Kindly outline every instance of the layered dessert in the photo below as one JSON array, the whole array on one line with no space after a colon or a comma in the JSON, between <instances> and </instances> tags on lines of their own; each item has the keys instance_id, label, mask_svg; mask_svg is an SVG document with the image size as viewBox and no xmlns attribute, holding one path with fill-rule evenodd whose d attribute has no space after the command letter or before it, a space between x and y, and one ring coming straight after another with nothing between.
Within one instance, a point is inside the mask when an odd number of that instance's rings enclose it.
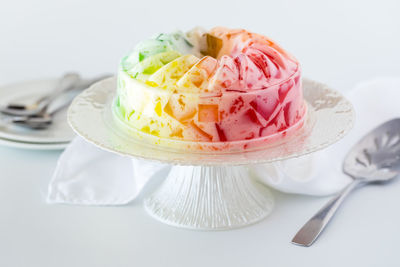
<instances>
[{"instance_id":1,"label":"layered dessert","mask_svg":"<svg viewBox=\"0 0 400 267\"><path fill-rule=\"evenodd\" d=\"M208 31L197 29L184 33L180 31L166 34L160 34L150 39L140 42L129 55L123 58L119 66L117 96L115 107L122 121L139 135L154 143L175 146L192 146L196 143L195 149L209 149L218 150L231 148L235 145L237 149L246 149L253 143L264 143L285 136L301 127L306 113L306 109L302 94L300 65L296 59L267 37L241 29L232 29L217 27Z\"/></svg>"}]
</instances>

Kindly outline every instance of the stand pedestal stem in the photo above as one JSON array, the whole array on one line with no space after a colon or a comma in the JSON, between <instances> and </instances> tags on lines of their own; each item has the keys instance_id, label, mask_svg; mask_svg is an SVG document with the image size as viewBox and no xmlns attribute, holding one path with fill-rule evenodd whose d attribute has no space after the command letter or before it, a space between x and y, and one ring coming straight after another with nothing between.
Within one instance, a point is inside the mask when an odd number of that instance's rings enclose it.
<instances>
[{"instance_id":1,"label":"stand pedestal stem","mask_svg":"<svg viewBox=\"0 0 400 267\"><path fill-rule=\"evenodd\" d=\"M267 216L271 211L273 207L273 199L271 194L266 187L252 180L244 167L216 166L174 166L165 180L158 190L145 200L145 206L147 210L152 216L161 221L168 224L180 227L202 230L217 230L230 229L245 226L256 222Z\"/></svg>"}]
</instances>

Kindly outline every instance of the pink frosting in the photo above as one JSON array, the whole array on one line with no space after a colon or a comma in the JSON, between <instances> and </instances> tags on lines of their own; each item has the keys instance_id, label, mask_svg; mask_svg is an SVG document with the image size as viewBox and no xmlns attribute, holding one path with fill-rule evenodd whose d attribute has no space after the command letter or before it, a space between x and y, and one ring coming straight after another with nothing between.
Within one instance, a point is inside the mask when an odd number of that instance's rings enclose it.
<instances>
[{"instance_id":1,"label":"pink frosting","mask_svg":"<svg viewBox=\"0 0 400 267\"><path fill-rule=\"evenodd\" d=\"M205 94L201 97L198 111L199 115L193 120L194 125L208 135L203 141L233 141L260 138L286 130L296 123L304 116L305 110L302 92L299 64L296 60L272 41L266 37L243 30L231 30L219 27L211 30L210 34L223 40L223 45L218 54L218 66L211 77L210 92L220 93L219 95L209 97Z\"/></svg>"}]
</instances>

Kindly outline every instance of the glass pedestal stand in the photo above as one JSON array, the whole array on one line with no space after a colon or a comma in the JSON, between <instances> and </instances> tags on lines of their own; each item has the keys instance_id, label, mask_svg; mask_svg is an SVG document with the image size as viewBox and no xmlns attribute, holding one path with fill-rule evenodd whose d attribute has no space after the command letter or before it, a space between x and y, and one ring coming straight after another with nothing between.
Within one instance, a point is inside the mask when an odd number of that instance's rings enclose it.
<instances>
[{"instance_id":1,"label":"glass pedestal stand","mask_svg":"<svg viewBox=\"0 0 400 267\"><path fill-rule=\"evenodd\" d=\"M273 205L273 197L267 188L250 178L246 168L242 166L174 166L160 187L149 197L145 201L145 208L153 217L165 223L175 226L199 230L217 230L230 229L245 226L254 223L263 219L272 211Z\"/></svg>"}]
</instances>

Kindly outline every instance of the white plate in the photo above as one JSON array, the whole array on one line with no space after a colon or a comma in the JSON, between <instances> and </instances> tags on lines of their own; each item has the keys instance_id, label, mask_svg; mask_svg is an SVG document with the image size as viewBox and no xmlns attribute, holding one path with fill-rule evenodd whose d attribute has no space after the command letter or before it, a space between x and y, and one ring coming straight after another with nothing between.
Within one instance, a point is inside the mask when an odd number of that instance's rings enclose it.
<instances>
[{"instance_id":1,"label":"white plate","mask_svg":"<svg viewBox=\"0 0 400 267\"><path fill-rule=\"evenodd\" d=\"M110 78L95 84L75 98L68 111L68 120L73 129L83 138L101 148L121 155L125 155L174 164L185 165L238 165L256 163L263 163L281 160L301 156L322 149L342 138L353 126L355 115L352 105L339 93L323 84L307 79L303 79L303 86L304 96L308 106L308 112L303 129L284 142L267 148L263 148L253 151L225 153L215 152L211 153L191 152L172 149L146 143L142 139L124 133L112 115L112 104L116 89L116 78Z\"/></svg>"},{"instance_id":2,"label":"white plate","mask_svg":"<svg viewBox=\"0 0 400 267\"><path fill-rule=\"evenodd\" d=\"M25 149L34 150L62 150L66 148L69 144L70 143L50 143L46 144L44 143L31 143L15 141L6 139L0 138L0 145L9 147Z\"/></svg>"},{"instance_id":3,"label":"white plate","mask_svg":"<svg viewBox=\"0 0 400 267\"><path fill-rule=\"evenodd\" d=\"M75 134L69 126L66 119L66 109L64 109L55 114L53 123L51 124L49 128L42 130L33 130L27 129L11 124L6 124L0 123L0 138L13 141L44 144L45 143L65 143L70 141L74 138ZM35 81L31 81L4 86L0 87L0 106L3 106L10 102L28 103L37 97L51 90L53 90L57 82L57 79L45 79L47 80Z\"/></svg>"}]
</instances>

